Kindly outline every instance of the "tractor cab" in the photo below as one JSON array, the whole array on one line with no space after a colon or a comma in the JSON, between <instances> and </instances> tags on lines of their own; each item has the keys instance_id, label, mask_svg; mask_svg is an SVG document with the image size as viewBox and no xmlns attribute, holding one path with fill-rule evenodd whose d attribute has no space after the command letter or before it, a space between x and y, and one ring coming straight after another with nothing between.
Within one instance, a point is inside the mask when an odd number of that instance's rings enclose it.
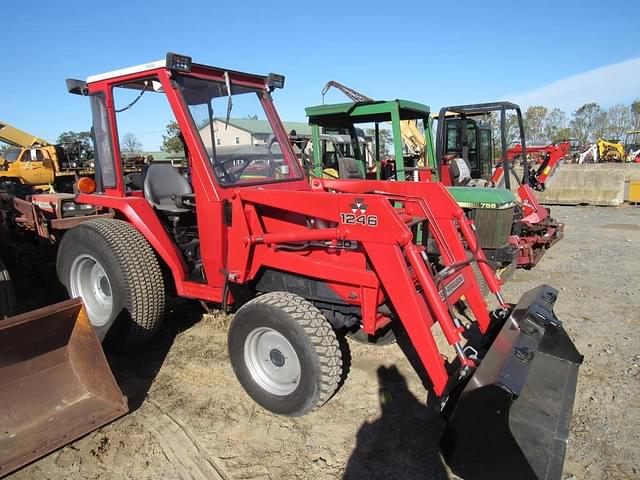
<instances>
[{"instance_id":1,"label":"tractor cab","mask_svg":"<svg viewBox=\"0 0 640 480\"><path fill-rule=\"evenodd\" d=\"M306 111L312 130L313 144L322 145L322 135L340 135L349 139L351 146L348 151L354 156L341 159L344 170L338 170L339 178L365 178L384 180L404 180L409 178L416 179L421 175L425 178L431 178L429 163L425 159L425 152L429 151L425 144L425 132L429 133L428 122L430 110L428 106L405 100L380 101L367 100L337 104L331 104L307 107ZM314 150L314 174L321 177L328 167L324 146ZM406 134L415 128L416 135Z\"/></svg>"},{"instance_id":2,"label":"tractor cab","mask_svg":"<svg viewBox=\"0 0 640 480\"><path fill-rule=\"evenodd\" d=\"M640 162L640 130L635 131L631 131L626 133L625 137L624 146L624 150L626 157L626 161L631 162Z\"/></svg>"},{"instance_id":3,"label":"tractor cab","mask_svg":"<svg viewBox=\"0 0 640 480\"><path fill-rule=\"evenodd\" d=\"M510 175L516 175L512 168L511 161L507 154L508 138L507 114L512 112L520 135L522 149L527 150L524 141L524 129L519 105L508 102L496 102L492 103L444 107L439 111L436 138L436 161L440 175L447 184L497 186L510 188ZM494 165L494 145L491 124L498 115L498 124L503 125L500 141L500 158ZM460 162L467 166L471 175L467 178L462 178L457 173ZM518 183L529 183L529 170L525 167L522 180L516 176Z\"/></svg>"},{"instance_id":4,"label":"tractor cab","mask_svg":"<svg viewBox=\"0 0 640 480\"><path fill-rule=\"evenodd\" d=\"M354 162L350 165L346 165L345 159L356 159L356 150L351 136L346 132L339 132L333 133L319 134L320 153L322 169L321 178L365 178L365 172L361 162ZM291 142L297 149L300 161L308 177L317 177L317 171L314 161L314 146L311 135L303 134L295 134L290 136ZM356 145L363 145L371 141L371 137L366 137L360 128L357 133Z\"/></svg>"},{"instance_id":5,"label":"tractor cab","mask_svg":"<svg viewBox=\"0 0 640 480\"><path fill-rule=\"evenodd\" d=\"M222 203L238 187L257 187L286 183L296 189L309 189L271 100L271 91L284 86L284 77L274 74L263 76L193 64L190 58L169 53L163 60L90 77L86 81L68 80L67 87L70 92L89 96L92 108L95 145L96 190L82 193L91 194L91 203L102 197L106 203L135 204L143 201L148 215L158 219L160 228L169 232L179 248L172 268L176 277L205 286L209 279L220 277L223 266L219 257L207 260L199 247L203 241L219 243L227 213ZM136 139L155 127L161 128L172 122L179 126L173 134L184 153L186 165L178 168L170 162L153 161L134 171L128 168L128 158L134 150ZM205 218L220 220L211 228L198 228L198 223ZM248 122L259 124L258 133L250 133L241 127Z\"/></svg>"},{"instance_id":6,"label":"tractor cab","mask_svg":"<svg viewBox=\"0 0 640 480\"><path fill-rule=\"evenodd\" d=\"M445 173L441 171L441 175L450 175L453 183L458 185L467 183L472 179L481 179L488 180L492 177L493 161L493 145L491 128L481 121L466 116L457 118L446 119L446 132L445 155L461 159L464 163L450 163L452 171ZM468 174L464 176L465 168L468 170Z\"/></svg>"}]
</instances>

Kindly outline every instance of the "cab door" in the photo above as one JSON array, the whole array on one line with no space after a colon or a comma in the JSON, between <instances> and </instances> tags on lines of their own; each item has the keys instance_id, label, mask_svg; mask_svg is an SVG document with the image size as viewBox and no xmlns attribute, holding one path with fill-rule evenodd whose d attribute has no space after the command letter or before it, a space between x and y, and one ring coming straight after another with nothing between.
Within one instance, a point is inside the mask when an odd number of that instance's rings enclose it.
<instances>
[{"instance_id":1,"label":"cab door","mask_svg":"<svg viewBox=\"0 0 640 480\"><path fill-rule=\"evenodd\" d=\"M52 184L54 180L54 173L52 165L52 160L48 151L43 148L32 148L24 150L19 161L19 165L20 177L23 183L35 186Z\"/></svg>"}]
</instances>

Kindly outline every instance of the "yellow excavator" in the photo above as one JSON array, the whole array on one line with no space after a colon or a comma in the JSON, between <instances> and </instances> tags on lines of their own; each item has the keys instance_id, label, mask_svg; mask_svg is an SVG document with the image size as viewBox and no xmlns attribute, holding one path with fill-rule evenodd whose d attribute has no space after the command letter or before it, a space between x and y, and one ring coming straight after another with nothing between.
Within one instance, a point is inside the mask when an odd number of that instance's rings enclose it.
<instances>
[{"instance_id":1,"label":"yellow excavator","mask_svg":"<svg viewBox=\"0 0 640 480\"><path fill-rule=\"evenodd\" d=\"M597 143L599 162L620 162L625 160L625 154L624 145L620 143L614 141L610 141L603 139L598 139L596 143Z\"/></svg>"},{"instance_id":2,"label":"yellow excavator","mask_svg":"<svg viewBox=\"0 0 640 480\"><path fill-rule=\"evenodd\" d=\"M37 191L50 191L61 192L68 191L73 184L76 176L81 168L79 159L69 154L62 145L51 144L46 140L25 132L5 122L0 120L0 141L13 146L4 153L0 162L0 182L10 181L31 187Z\"/></svg>"}]
</instances>

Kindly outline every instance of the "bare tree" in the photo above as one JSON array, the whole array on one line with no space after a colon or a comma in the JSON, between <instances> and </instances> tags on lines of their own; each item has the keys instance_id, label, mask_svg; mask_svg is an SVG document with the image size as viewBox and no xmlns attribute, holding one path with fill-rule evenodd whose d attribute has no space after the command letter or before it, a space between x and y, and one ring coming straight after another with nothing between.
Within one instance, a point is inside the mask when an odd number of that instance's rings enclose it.
<instances>
[{"instance_id":1,"label":"bare tree","mask_svg":"<svg viewBox=\"0 0 640 480\"><path fill-rule=\"evenodd\" d=\"M141 143L134 134L130 133L126 133L122 138L121 143L121 150L124 152L131 153L140 152L142 148L142 144Z\"/></svg>"},{"instance_id":2,"label":"bare tree","mask_svg":"<svg viewBox=\"0 0 640 480\"><path fill-rule=\"evenodd\" d=\"M571 126L574 136L583 143L596 140L604 135L605 125L605 120L606 116L599 105L595 102L591 102L583 105L575 111L571 122Z\"/></svg>"},{"instance_id":3,"label":"bare tree","mask_svg":"<svg viewBox=\"0 0 640 480\"><path fill-rule=\"evenodd\" d=\"M632 116L630 108L623 104L616 104L608 109L606 113L606 134L608 138L621 140L625 133L632 128Z\"/></svg>"},{"instance_id":4,"label":"bare tree","mask_svg":"<svg viewBox=\"0 0 640 480\"><path fill-rule=\"evenodd\" d=\"M547 116L545 120L544 129L546 140L550 142L555 142L561 140L565 140L569 138L571 134L567 127L567 118L565 112L558 108L554 108Z\"/></svg>"},{"instance_id":5,"label":"bare tree","mask_svg":"<svg viewBox=\"0 0 640 480\"><path fill-rule=\"evenodd\" d=\"M526 111L523 119L527 141L533 144L543 143L545 139L545 128L546 118L548 114L548 109L543 106L530 106Z\"/></svg>"},{"instance_id":6,"label":"bare tree","mask_svg":"<svg viewBox=\"0 0 640 480\"><path fill-rule=\"evenodd\" d=\"M632 118L632 129L635 130L640 130L640 99L638 99L633 102L630 107Z\"/></svg>"},{"instance_id":7,"label":"bare tree","mask_svg":"<svg viewBox=\"0 0 640 480\"><path fill-rule=\"evenodd\" d=\"M512 144L520 142L520 133L516 114L512 113L507 113L505 119L506 144L508 149ZM493 112L487 116L484 122L490 125L492 132L492 137L494 142L496 153L498 156L502 155L501 146L501 131L500 114L497 112Z\"/></svg>"}]
</instances>

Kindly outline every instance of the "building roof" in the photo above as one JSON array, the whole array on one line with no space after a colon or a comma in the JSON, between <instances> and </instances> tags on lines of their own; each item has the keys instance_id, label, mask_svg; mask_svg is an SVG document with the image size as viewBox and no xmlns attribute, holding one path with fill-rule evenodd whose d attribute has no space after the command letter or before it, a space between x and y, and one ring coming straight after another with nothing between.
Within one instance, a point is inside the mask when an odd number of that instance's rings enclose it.
<instances>
[{"instance_id":1,"label":"building roof","mask_svg":"<svg viewBox=\"0 0 640 480\"><path fill-rule=\"evenodd\" d=\"M229 118L229 124L235 127L246 131L252 134L272 134L273 132L267 120L263 120L239 118ZM291 130L295 130L299 134L311 134L311 128L307 123L301 122L292 122L284 121L283 124L288 134ZM224 119L216 118L215 120L224 123Z\"/></svg>"}]
</instances>

